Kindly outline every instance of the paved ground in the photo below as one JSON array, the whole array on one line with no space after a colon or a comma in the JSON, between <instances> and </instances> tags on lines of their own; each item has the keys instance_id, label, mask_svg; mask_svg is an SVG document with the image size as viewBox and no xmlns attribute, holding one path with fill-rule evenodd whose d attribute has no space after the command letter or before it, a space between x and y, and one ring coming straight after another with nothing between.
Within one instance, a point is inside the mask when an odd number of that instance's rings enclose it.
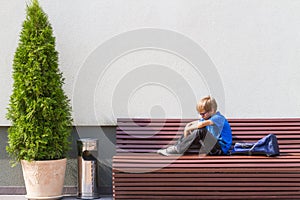
<instances>
[{"instance_id":1,"label":"paved ground","mask_svg":"<svg viewBox=\"0 0 300 200\"><path fill-rule=\"evenodd\" d=\"M25 196L23 195L0 195L0 200L26 200ZM65 197L61 200L78 200L76 196L67 196L69 197ZM110 197L102 197L97 200L111 200L114 198Z\"/></svg>"}]
</instances>

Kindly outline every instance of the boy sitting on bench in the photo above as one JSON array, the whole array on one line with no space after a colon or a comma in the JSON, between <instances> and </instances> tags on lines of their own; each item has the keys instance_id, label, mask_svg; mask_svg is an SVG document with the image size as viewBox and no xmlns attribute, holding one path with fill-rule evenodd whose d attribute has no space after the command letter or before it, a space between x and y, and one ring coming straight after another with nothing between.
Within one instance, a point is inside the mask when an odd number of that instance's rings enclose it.
<instances>
[{"instance_id":1,"label":"boy sitting on bench","mask_svg":"<svg viewBox=\"0 0 300 200\"><path fill-rule=\"evenodd\" d=\"M183 134L174 145L167 148L158 150L157 153L165 156L176 155L180 155L186 152L191 145L196 141L199 141L201 147L199 152L205 151L203 152L209 155L226 155L232 143L232 137L231 128L227 120L217 109L217 104L215 99L210 96L206 96L199 101L196 108L201 117L199 120L193 121L186 125Z\"/></svg>"}]
</instances>

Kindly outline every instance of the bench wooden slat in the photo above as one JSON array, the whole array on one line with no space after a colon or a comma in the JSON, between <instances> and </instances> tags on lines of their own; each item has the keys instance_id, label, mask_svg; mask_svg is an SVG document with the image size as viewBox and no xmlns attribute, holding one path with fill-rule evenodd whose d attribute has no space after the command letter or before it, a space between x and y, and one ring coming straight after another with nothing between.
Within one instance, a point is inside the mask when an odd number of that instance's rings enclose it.
<instances>
[{"instance_id":1,"label":"bench wooden slat","mask_svg":"<svg viewBox=\"0 0 300 200\"><path fill-rule=\"evenodd\" d=\"M256 168L252 167L254 168L244 168L246 169L238 168L209 168L211 169L203 168L190 168L189 171L191 173L220 173L218 172L227 173L250 173L254 172L263 173L269 172L274 174L279 173L299 173L299 169L298 167L284 168L275 168L277 167L270 168L266 168L264 169L260 167L261 168ZM124 167L120 168L116 168L112 171L117 172L138 173L146 173L155 171L156 172L180 173L184 173L188 169L184 168L134 168L127 168Z\"/></svg>"},{"instance_id":2,"label":"bench wooden slat","mask_svg":"<svg viewBox=\"0 0 300 200\"><path fill-rule=\"evenodd\" d=\"M214 192L208 191L209 192L197 191L189 191L190 196L185 197L186 192L184 191L178 191L174 190L176 191L159 191L155 192L155 194L151 191L144 191L146 192L138 191L135 192L131 191L118 191L115 193L119 196L130 199L162 199L162 197L164 197L170 199L195 199L195 195L196 196L200 198L201 197L204 199L270 199L270 196L272 197L271 199L299 199L299 192L291 191L280 191L262 192L258 191L252 192L245 191L239 192L235 192L235 194L239 196L232 197L232 192L223 191L222 194L218 194L218 192ZM292 198L288 197L292 196ZM222 196L221 198L219 197Z\"/></svg>"},{"instance_id":3,"label":"bench wooden slat","mask_svg":"<svg viewBox=\"0 0 300 200\"><path fill-rule=\"evenodd\" d=\"M141 153L155 153L156 151L156 149L149 149L145 148L143 149L125 149L127 150L121 149L117 149L117 152L120 153L128 152ZM300 150L298 149L282 149L280 150L281 154L285 154L289 155L293 154L300 153ZM187 151L189 153L198 153L198 150L196 149L192 149Z\"/></svg>"},{"instance_id":4,"label":"bench wooden slat","mask_svg":"<svg viewBox=\"0 0 300 200\"><path fill-rule=\"evenodd\" d=\"M174 143L168 143L163 145L157 144L159 145L155 145L147 144L149 145L144 144L140 144L136 143L132 145L122 144L124 145L119 144L118 147L118 148L137 149L147 149L147 148L151 149L155 149L156 150L162 148L166 145L170 145ZM279 147L282 149L286 148L293 149L300 149L300 145L283 145Z\"/></svg>"},{"instance_id":5,"label":"bench wooden slat","mask_svg":"<svg viewBox=\"0 0 300 200\"><path fill-rule=\"evenodd\" d=\"M179 186L190 187L194 186L207 187L217 187L224 186L225 183L227 187L261 187L265 186L270 187L268 186L275 187L297 187L300 185L296 182L245 182L244 181L240 182L225 182L227 183L221 182L185 182L183 183L181 179L177 179L177 181L169 182L162 181L158 182L145 182L147 181L139 182L133 182L129 184L133 187L137 186L144 187L161 187L170 186L168 187ZM115 187L122 186L128 186L127 182L125 183L115 183Z\"/></svg>"},{"instance_id":6,"label":"bench wooden slat","mask_svg":"<svg viewBox=\"0 0 300 200\"><path fill-rule=\"evenodd\" d=\"M172 195L174 196L169 195L159 196L139 195L135 196L125 195L127 196L122 195L118 195L118 199L127 199L131 200L138 199L136 200L145 199L187 199L185 200L191 199L195 199L195 197L193 196L178 196ZM289 199L299 199L299 196L294 196L288 195L290 196L279 195L275 196L275 195L264 196L260 196L254 195L256 196L247 196L246 199ZM215 200L226 199L231 200L235 199L242 200L240 199L245 199L245 196L225 196L219 195L215 196L197 195L197 199L217 199Z\"/></svg>"},{"instance_id":7,"label":"bench wooden slat","mask_svg":"<svg viewBox=\"0 0 300 200\"><path fill-rule=\"evenodd\" d=\"M255 160L259 159L266 160L270 160L274 159L278 160L283 159L300 159L300 154L294 155L293 156L287 155L282 155L274 157L269 157L257 155L248 156L240 155L229 156L225 155L219 156L211 156L199 154L186 154L182 156L173 155L171 156L162 156L155 153L138 154L129 152L125 153L121 153L114 156L114 159L132 159L153 160L193 160L197 161L202 160L212 160L210 161L217 160L224 160L224 162L231 160L240 159L251 160L251 159Z\"/></svg>"},{"instance_id":8,"label":"bench wooden slat","mask_svg":"<svg viewBox=\"0 0 300 200\"><path fill-rule=\"evenodd\" d=\"M300 169L300 163L296 162L296 163L289 161L289 163L282 163L278 162L274 163L263 163L259 162L249 163L236 162L232 163L223 163L209 162L209 164L202 162L197 163L193 162L187 163L179 163L175 162L176 164L171 163L173 164L166 163L168 164L160 163L154 163L149 164L145 162L125 163L117 163L113 165L114 167L119 168L124 167L128 168L131 167L135 168L144 167L152 168L163 167L178 168L182 168L186 169L188 163L188 168L211 168L216 167L216 163L218 168L252 168L262 167L266 168L270 167L272 168L276 167L285 168L296 168Z\"/></svg>"},{"instance_id":9,"label":"bench wooden slat","mask_svg":"<svg viewBox=\"0 0 300 200\"><path fill-rule=\"evenodd\" d=\"M227 199L231 200L236 199L240 200L243 199L283 199L299 199L299 196L293 195L295 196L289 195L290 196L281 195L257 196L258 195L253 196L249 196L245 197L244 195L238 196L228 196L216 195L218 196L197 195L197 199L214 199L218 200L221 199ZM187 199L185 200L191 199L195 199L195 197L193 196L185 196L165 195L161 196L147 195L133 195L135 196L127 195L118 195L118 199L127 199L131 200L138 199L136 200L145 199Z\"/></svg>"},{"instance_id":10,"label":"bench wooden slat","mask_svg":"<svg viewBox=\"0 0 300 200\"><path fill-rule=\"evenodd\" d=\"M121 136L122 134L129 135L145 135L146 138L148 134L149 136L158 134L161 135L173 135L171 136L177 135L181 135L183 130L184 129L166 130L158 130L152 129L154 130L147 130L137 129L135 130L117 130L117 134L121 134L117 136ZM238 130L232 129L233 135L265 135L271 133L278 135L298 135L300 132L300 130L282 130L274 129L273 131L259 130L252 130L246 129L242 131Z\"/></svg>"},{"instance_id":11,"label":"bench wooden slat","mask_svg":"<svg viewBox=\"0 0 300 200\"><path fill-rule=\"evenodd\" d=\"M117 178L120 179L116 182L119 183L125 183L129 182L136 183L144 183L149 182L153 183L157 182L162 183L167 182L178 182L179 180L183 182L188 183L190 182L195 183L200 182L204 184L207 182L213 183L218 182L244 182L248 183L267 182L280 182L278 183L287 182L296 182L298 185L299 179L300 178L295 178L291 179L290 177L288 178L263 178L259 179L251 177L241 178L236 178L232 179L232 177L228 178L210 178L212 177L205 178L199 177L177 178L179 177L172 178L168 177L168 179L159 177L149 178L134 178L130 177L132 178ZM221 183L219 184L223 184L225 183Z\"/></svg>"},{"instance_id":12,"label":"bench wooden slat","mask_svg":"<svg viewBox=\"0 0 300 200\"><path fill-rule=\"evenodd\" d=\"M228 178L232 180L232 181L236 181L239 178L251 179L254 178L258 181L262 178L270 178L274 179L281 178L286 178L292 180L298 180L299 177L300 179L300 174L279 173L278 173L275 178L274 175L269 173L246 173L248 174L235 173L221 174L223 175L212 173L191 173L185 172L187 173L151 173L143 174L135 173L131 174L125 173L113 173L113 179L117 181L124 179L122 178L129 180L136 178L204 178L214 178L212 179L219 178Z\"/></svg>"},{"instance_id":13,"label":"bench wooden slat","mask_svg":"<svg viewBox=\"0 0 300 200\"><path fill-rule=\"evenodd\" d=\"M147 159L137 159L133 158L129 159L120 159L116 158L114 159L120 163L124 162L125 163L133 163L137 164L142 163L140 164L155 163L170 163L170 162L174 163L191 164L191 163L196 164L203 164L207 163L216 164L233 163L233 164L237 163L241 164L248 163L246 164L255 163L259 163L263 164L267 163L271 163L275 165L277 163L287 164L292 163L296 163L300 165L300 159L278 159L274 158L266 159L213 159L215 160L209 159L203 159L199 158L198 160L190 159L178 159L174 158L174 160L154 159L149 160Z\"/></svg>"},{"instance_id":14,"label":"bench wooden slat","mask_svg":"<svg viewBox=\"0 0 300 200\"><path fill-rule=\"evenodd\" d=\"M219 186L213 187L215 186L211 187L143 187L133 186L131 187L122 187L122 190L126 190L149 191L153 191L155 188L155 191L199 191L204 190L217 191L224 191L228 190L235 191L299 191L299 186L295 187L279 187L281 186L276 187L270 186L272 187L255 187L257 186L249 187L228 187L224 186L218 187Z\"/></svg>"},{"instance_id":15,"label":"bench wooden slat","mask_svg":"<svg viewBox=\"0 0 300 200\"><path fill-rule=\"evenodd\" d=\"M244 196L243 200L246 196L265 195L271 195L275 196L280 195L300 195L300 192L291 190L292 191L272 191L268 192L262 191L254 191L256 192L247 191L237 192L236 190L235 194L240 196ZM156 191L155 194L152 192L154 191L134 191L130 190L124 191L120 190L122 191L117 191L116 193L121 195L124 194L128 195L129 194L134 194L155 195L169 195L180 196L185 195L185 192L183 191L174 190L172 191ZM214 192L212 193L211 191L205 192L207 191L189 191L189 194L194 195L201 195L210 196L214 196L219 192ZM229 191L229 192L228 192L225 191L220 194L225 196L229 195L232 195L232 192Z\"/></svg>"},{"instance_id":16,"label":"bench wooden slat","mask_svg":"<svg viewBox=\"0 0 300 200\"><path fill-rule=\"evenodd\" d=\"M121 135L117 136L117 139L123 139L121 138L128 139L132 139L130 140L139 139L153 139L157 138L164 139L172 139L170 140L176 139L175 137L179 138L178 137L181 135L174 133L176 134L172 133L159 135L155 135L155 133L147 133L143 134L143 132L133 133L135 132L127 132L128 135ZM261 139L262 137L267 135L269 133L261 134L257 134L256 136L255 132L253 135L248 135L244 134L238 135L233 135L233 138L237 139L241 138L242 139ZM295 139L300 139L299 135L297 134L276 134L277 138L288 139L290 138ZM130 138L131 137L133 138Z\"/></svg>"},{"instance_id":17,"label":"bench wooden slat","mask_svg":"<svg viewBox=\"0 0 300 200\"><path fill-rule=\"evenodd\" d=\"M296 126L289 126L283 127L281 126L277 127L273 126L271 127L231 127L232 131L272 131L276 130L277 131L300 131L300 128ZM123 132L129 131L133 131L131 132L138 131L150 131L154 132L157 131L156 127L125 127L117 129L117 131L125 131ZM159 127L159 130L162 131L183 131L184 129L184 127L166 127L162 126L164 127Z\"/></svg>"},{"instance_id":18,"label":"bench wooden slat","mask_svg":"<svg viewBox=\"0 0 300 200\"><path fill-rule=\"evenodd\" d=\"M146 123L155 122L160 122L158 123L165 122L170 122L168 123L176 122L174 123L182 122L186 123L197 119L189 118L191 119L181 119L173 118L175 119L169 118L167 119L161 118L119 118L117 120L118 125L119 124L131 122L148 122ZM300 122L300 118L231 118L227 120L231 123L238 122L245 122L249 123L253 122L257 123L258 122L272 122L270 123L277 122L279 123L284 122Z\"/></svg>"}]
</instances>

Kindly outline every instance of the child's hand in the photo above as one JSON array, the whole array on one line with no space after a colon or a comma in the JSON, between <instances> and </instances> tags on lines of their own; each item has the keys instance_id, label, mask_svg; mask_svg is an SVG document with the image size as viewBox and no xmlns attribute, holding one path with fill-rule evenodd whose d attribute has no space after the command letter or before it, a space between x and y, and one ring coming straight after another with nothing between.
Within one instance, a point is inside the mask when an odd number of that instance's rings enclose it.
<instances>
[{"instance_id":1,"label":"child's hand","mask_svg":"<svg viewBox=\"0 0 300 200\"><path fill-rule=\"evenodd\" d=\"M193 131L195 128L196 130L195 124L193 123L188 123L185 128L184 131L184 137L188 136L192 130Z\"/></svg>"},{"instance_id":2,"label":"child's hand","mask_svg":"<svg viewBox=\"0 0 300 200\"><path fill-rule=\"evenodd\" d=\"M198 123L197 119L196 121L193 121L186 124L184 131L184 137L188 136L190 133L192 131L196 129L197 129Z\"/></svg>"},{"instance_id":3,"label":"child's hand","mask_svg":"<svg viewBox=\"0 0 300 200\"><path fill-rule=\"evenodd\" d=\"M184 132L184 137L187 137L190 133L191 132L185 129Z\"/></svg>"}]
</instances>

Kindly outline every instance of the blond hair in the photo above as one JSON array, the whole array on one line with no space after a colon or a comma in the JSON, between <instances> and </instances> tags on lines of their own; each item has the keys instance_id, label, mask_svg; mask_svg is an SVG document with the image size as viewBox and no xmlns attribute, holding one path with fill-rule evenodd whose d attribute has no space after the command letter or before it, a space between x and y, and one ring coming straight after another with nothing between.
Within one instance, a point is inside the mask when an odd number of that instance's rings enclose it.
<instances>
[{"instance_id":1,"label":"blond hair","mask_svg":"<svg viewBox=\"0 0 300 200\"><path fill-rule=\"evenodd\" d=\"M207 112L213 111L216 112L217 110L217 105L216 101L213 97L209 96L205 96L207 97L204 97L197 103L196 108L199 113L201 110L205 110Z\"/></svg>"}]
</instances>

